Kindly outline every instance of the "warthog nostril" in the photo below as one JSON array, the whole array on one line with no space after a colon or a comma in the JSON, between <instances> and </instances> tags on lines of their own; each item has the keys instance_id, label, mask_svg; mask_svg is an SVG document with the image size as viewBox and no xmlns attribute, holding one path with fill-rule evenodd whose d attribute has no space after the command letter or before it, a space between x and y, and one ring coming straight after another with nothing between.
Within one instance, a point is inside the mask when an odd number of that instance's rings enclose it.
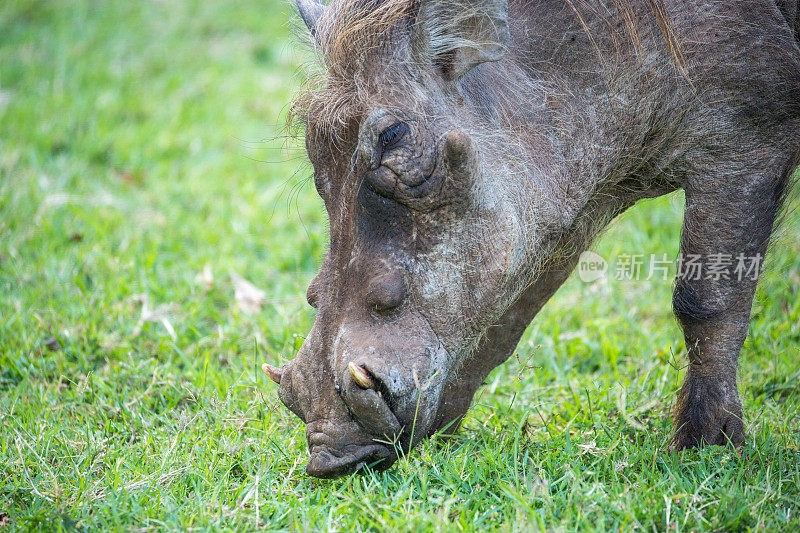
<instances>
[{"instance_id":1,"label":"warthog nostril","mask_svg":"<svg viewBox=\"0 0 800 533\"><path fill-rule=\"evenodd\" d=\"M281 369L265 363L262 366L262 370L268 375L271 380L280 385L283 372Z\"/></svg>"},{"instance_id":2,"label":"warthog nostril","mask_svg":"<svg viewBox=\"0 0 800 533\"><path fill-rule=\"evenodd\" d=\"M348 365L349 371L353 379L358 386L363 389L375 389L376 385L374 381L367 371L362 367L351 361Z\"/></svg>"}]
</instances>

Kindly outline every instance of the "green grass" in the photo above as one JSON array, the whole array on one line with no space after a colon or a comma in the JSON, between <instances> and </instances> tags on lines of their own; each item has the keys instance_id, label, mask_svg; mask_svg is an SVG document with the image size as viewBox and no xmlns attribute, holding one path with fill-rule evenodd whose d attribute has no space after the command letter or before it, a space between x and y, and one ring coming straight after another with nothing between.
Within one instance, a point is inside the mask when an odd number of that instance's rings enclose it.
<instances>
[{"instance_id":1,"label":"green grass","mask_svg":"<svg viewBox=\"0 0 800 533\"><path fill-rule=\"evenodd\" d=\"M72 2L6 0L0 4L0 523L23 529L374 529L749 530L800 529L800 356L800 216L788 217L755 304L750 337L742 353L740 373L749 439L742 456L720 448L666 455L669 407L681 378L686 350L670 311L671 281L583 283L573 276L530 327L513 359L492 374L468 416L460 438L424 444L390 470L323 482L305 476L306 446L302 424L279 404L274 388L256 368L291 358L314 320L303 294L326 247L326 221L299 140L284 140L284 118L304 60L291 36L287 6L276 1ZM608 258L621 253L676 254L683 200L677 195L638 206L615 223L595 249ZM262 311L249 315L236 306L232 276L239 274L267 292ZM211 286L195 278L207 265L215 278ZM154 320L140 321L144 307L158 311Z\"/></svg>"}]
</instances>

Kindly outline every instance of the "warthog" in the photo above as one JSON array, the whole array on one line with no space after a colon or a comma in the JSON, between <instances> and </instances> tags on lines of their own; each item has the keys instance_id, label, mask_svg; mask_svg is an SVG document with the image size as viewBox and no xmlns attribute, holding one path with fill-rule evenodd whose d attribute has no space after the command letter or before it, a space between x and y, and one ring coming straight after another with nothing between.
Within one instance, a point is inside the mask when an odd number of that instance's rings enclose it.
<instances>
[{"instance_id":1,"label":"warthog","mask_svg":"<svg viewBox=\"0 0 800 533\"><path fill-rule=\"evenodd\" d=\"M746 335L760 264L738 272L710 272L721 257L755 260L764 255L797 159L800 136L800 23L797 0L334 0L328 5L299 0L299 11L325 64L320 83L303 92L293 108L305 124L307 152L330 220L330 248L306 298L318 310L315 323L296 357L281 369L265 365L287 407L306 422L310 456L306 472L316 477L336 477L368 464L384 469L423 439L444 428L454 431L489 372L509 357L528 323L575 268L578 258L608 222L639 200L683 189L687 200L680 252L712 275L677 276L673 301L674 313L683 330L690 363L675 405L672 447L678 450L705 444L741 446L745 438L737 382L737 359Z\"/></svg>"}]
</instances>

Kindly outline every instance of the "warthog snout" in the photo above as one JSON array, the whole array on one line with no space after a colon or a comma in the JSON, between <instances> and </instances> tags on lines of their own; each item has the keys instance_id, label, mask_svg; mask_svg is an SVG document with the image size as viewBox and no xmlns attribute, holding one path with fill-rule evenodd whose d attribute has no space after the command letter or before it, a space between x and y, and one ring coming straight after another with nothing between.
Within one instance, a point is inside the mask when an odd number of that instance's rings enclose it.
<instances>
[{"instance_id":1,"label":"warthog snout","mask_svg":"<svg viewBox=\"0 0 800 533\"><path fill-rule=\"evenodd\" d=\"M349 284L339 289L349 297L335 297L341 292L332 290L331 275L325 268L309 292L319 314L314 327L295 358L282 368L264 364L263 369L270 379L280 385L279 394L284 404L307 423L307 434L311 458L307 468L309 473L318 477L333 477L351 472L366 464L378 469L388 467L414 442L427 435L434 411L435 400L425 401L438 390L429 384L440 384L432 361L441 356L437 341L424 319L407 302L407 288L402 269L387 269L385 260L381 268L370 268L369 283Z\"/></svg>"},{"instance_id":2,"label":"warthog snout","mask_svg":"<svg viewBox=\"0 0 800 533\"><path fill-rule=\"evenodd\" d=\"M305 378L305 372L296 370L293 364L288 364L283 370L264 364L263 369L272 380L281 384L280 395L285 404L307 422L307 435L311 456L307 469L310 475L324 478L342 475L367 465L380 469L390 466L400 452L400 439L403 429L385 399L386 389L382 382L362 365L351 361L347 366L344 374L335 380L334 390L336 395L325 399L318 410L307 411L309 404L307 393L311 384L300 381Z\"/></svg>"}]
</instances>

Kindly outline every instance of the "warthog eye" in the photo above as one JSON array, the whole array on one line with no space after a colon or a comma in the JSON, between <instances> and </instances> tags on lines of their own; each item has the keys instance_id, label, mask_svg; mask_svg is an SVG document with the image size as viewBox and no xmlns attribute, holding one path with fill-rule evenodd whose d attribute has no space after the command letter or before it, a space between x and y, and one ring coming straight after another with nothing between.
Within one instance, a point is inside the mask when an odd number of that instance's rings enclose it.
<instances>
[{"instance_id":1,"label":"warthog eye","mask_svg":"<svg viewBox=\"0 0 800 533\"><path fill-rule=\"evenodd\" d=\"M379 136L380 147L383 152L395 146L400 139L408 132L409 126L403 122L397 122L382 131Z\"/></svg>"}]
</instances>

